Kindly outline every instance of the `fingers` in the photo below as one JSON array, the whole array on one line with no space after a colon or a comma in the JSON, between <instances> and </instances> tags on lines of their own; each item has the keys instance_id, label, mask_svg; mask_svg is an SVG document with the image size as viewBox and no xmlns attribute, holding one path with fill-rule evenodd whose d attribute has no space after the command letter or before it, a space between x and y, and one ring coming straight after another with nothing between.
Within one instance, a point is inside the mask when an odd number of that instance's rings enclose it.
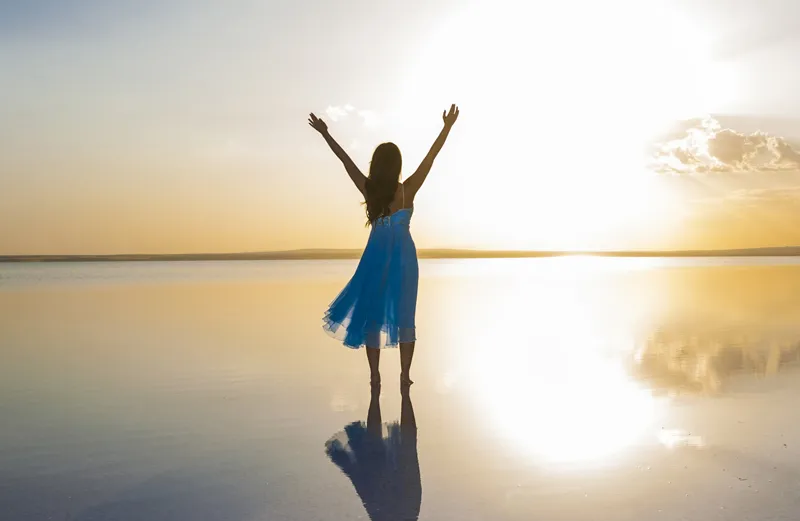
<instances>
[{"instance_id":1,"label":"fingers","mask_svg":"<svg viewBox=\"0 0 800 521\"><path fill-rule=\"evenodd\" d=\"M455 122L458 117L460 111L456 104L451 104L449 111L443 111L443 118L446 123L451 125Z\"/></svg>"},{"instance_id":2,"label":"fingers","mask_svg":"<svg viewBox=\"0 0 800 521\"><path fill-rule=\"evenodd\" d=\"M311 127L320 132L323 132L327 127L324 121L316 116L314 113L309 113L308 123Z\"/></svg>"}]
</instances>

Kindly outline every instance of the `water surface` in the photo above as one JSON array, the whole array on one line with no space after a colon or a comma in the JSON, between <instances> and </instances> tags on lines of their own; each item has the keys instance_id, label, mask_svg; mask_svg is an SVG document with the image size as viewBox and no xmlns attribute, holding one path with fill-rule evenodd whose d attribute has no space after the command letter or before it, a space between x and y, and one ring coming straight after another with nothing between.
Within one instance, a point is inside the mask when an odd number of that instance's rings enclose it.
<instances>
[{"instance_id":1,"label":"water surface","mask_svg":"<svg viewBox=\"0 0 800 521\"><path fill-rule=\"evenodd\" d=\"M356 261L119 262L0 265L0 520L171 520L398 519L418 510L420 519L795 519L800 503L800 430L794 404L800 393L800 263L794 259L625 259L571 257L547 259L421 260L414 384L408 397L400 398L398 352L382 353L383 389L372 397L364 352L344 349L321 330L321 314L355 269ZM362 484L386 483L393 501Z\"/></svg>"}]
</instances>

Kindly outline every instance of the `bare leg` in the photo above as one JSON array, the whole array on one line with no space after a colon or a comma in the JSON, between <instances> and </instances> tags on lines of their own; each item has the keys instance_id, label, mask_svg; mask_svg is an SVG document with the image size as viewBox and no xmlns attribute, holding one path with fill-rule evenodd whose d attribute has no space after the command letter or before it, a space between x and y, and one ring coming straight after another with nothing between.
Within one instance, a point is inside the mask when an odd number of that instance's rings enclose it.
<instances>
[{"instance_id":1,"label":"bare leg","mask_svg":"<svg viewBox=\"0 0 800 521\"><path fill-rule=\"evenodd\" d=\"M380 349L378 348L366 347L366 351L370 370L370 381L372 385L380 385L381 379L379 371Z\"/></svg>"},{"instance_id":2,"label":"bare leg","mask_svg":"<svg viewBox=\"0 0 800 521\"><path fill-rule=\"evenodd\" d=\"M405 343L400 343L401 379L401 385L410 385L414 382L410 378L410 370L414 352L415 342L409 342Z\"/></svg>"}]
</instances>

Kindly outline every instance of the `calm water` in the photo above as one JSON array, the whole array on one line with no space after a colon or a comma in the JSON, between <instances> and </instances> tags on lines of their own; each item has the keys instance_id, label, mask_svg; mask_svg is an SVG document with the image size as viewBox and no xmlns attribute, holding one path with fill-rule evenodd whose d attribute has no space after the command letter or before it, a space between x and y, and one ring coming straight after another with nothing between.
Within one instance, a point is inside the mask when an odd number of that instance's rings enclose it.
<instances>
[{"instance_id":1,"label":"calm water","mask_svg":"<svg viewBox=\"0 0 800 521\"><path fill-rule=\"evenodd\" d=\"M400 397L398 352L382 352L383 387L380 396L371 396L364 352L347 350L323 333L320 320L325 307L351 275L357 261L21 264L0 266L0 520L244 521L370 519L542 519L551 520L796 519L800 504L800 422L795 408L800 391L800 262L796 259L554 259L421 260L417 344L410 397Z\"/></svg>"}]
</instances>

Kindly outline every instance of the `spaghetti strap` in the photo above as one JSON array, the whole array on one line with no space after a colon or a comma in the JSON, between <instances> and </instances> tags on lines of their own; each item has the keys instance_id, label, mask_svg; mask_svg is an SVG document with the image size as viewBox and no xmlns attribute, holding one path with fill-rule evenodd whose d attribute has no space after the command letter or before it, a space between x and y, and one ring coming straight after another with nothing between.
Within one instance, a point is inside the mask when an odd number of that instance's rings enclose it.
<instances>
[{"instance_id":1,"label":"spaghetti strap","mask_svg":"<svg viewBox=\"0 0 800 521\"><path fill-rule=\"evenodd\" d=\"M401 184L401 190L402 204L401 208L405 208L404 195L404 184Z\"/></svg>"}]
</instances>

